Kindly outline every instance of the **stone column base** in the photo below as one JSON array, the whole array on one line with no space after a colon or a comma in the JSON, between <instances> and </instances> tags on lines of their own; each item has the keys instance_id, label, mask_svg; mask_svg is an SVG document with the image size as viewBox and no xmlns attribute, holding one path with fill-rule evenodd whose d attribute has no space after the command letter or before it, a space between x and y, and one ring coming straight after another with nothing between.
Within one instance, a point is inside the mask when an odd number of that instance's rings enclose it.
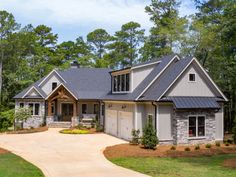
<instances>
[{"instance_id":1,"label":"stone column base","mask_svg":"<svg viewBox=\"0 0 236 177\"><path fill-rule=\"evenodd\" d=\"M71 120L71 126L73 127L78 126L79 122L79 118L77 117L72 117Z\"/></svg>"},{"instance_id":2,"label":"stone column base","mask_svg":"<svg viewBox=\"0 0 236 177\"><path fill-rule=\"evenodd\" d=\"M47 127L49 124L54 122L54 120L53 116L46 116L46 123Z\"/></svg>"}]
</instances>

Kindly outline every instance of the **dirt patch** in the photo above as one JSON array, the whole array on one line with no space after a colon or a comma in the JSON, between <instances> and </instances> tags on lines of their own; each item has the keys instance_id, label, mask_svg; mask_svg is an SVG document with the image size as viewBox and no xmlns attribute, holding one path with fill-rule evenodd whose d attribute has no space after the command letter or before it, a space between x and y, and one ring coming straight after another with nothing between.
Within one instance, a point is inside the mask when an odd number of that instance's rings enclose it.
<instances>
[{"instance_id":1,"label":"dirt patch","mask_svg":"<svg viewBox=\"0 0 236 177\"><path fill-rule=\"evenodd\" d=\"M236 169L236 159L226 159L228 160L224 160L223 165L223 166L232 168Z\"/></svg>"},{"instance_id":2,"label":"dirt patch","mask_svg":"<svg viewBox=\"0 0 236 177\"><path fill-rule=\"evenodd\" d=\"M176 146L176 150L171 150L169 149L173 146L169 145L161 145L156 148L156 150L153 150L145 149L138 145L123 144L119 144L121 145L110 146L105 149L104 152L105 157L109 158L130 157L189 157L206 156L210 156L220 154L229 154L236 153L236 147L235 145L231 145L227 147L223 145L221 146L223 147L217 147L213 145L210 149L205 148L205 145L200 145L200 149L198 150L194 150L195 146L188 146L182 145ZM185 151L186 146L190 148L190 151Z\"/></svg>"},{"instance_id":3,"label":"dirt patch","mask_svg":"<svg viewBox=\"0 0 236 177\"><path fill-rule=\"evenodd\" d=\"M48 130L48 127L44 126L45 127L41 127L30 129L26 129L15 131L11 131L5 133L9 134L21 134L34 133L46 131Z\"/></svg>"},{"instance_id":4,"label":"dirt patch","mask_svg":"<svg viewBox=\"0 0 236 177\"><path fill-rule=\"evenodd\" d=\"M0 148L0 155L3 154L9 153L10 152L4 149Z\"/></svg>"}]
</instances>

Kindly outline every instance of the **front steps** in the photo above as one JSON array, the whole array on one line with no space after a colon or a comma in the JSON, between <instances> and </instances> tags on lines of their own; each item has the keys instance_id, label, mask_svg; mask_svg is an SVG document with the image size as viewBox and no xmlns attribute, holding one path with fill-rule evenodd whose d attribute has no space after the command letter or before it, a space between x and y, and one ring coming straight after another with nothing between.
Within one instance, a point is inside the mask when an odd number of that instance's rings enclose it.
<instances>
[{"instance_id":1,"label":"front steps","mask_svg":"<svg viewBox=\"0 0 236 177\"><path fill-rule=\"evenodd\" d=\"M49 129L50 128L71 128L71 122L61 121L55 121L48 124Z\"/></svg>"}]
</instances>

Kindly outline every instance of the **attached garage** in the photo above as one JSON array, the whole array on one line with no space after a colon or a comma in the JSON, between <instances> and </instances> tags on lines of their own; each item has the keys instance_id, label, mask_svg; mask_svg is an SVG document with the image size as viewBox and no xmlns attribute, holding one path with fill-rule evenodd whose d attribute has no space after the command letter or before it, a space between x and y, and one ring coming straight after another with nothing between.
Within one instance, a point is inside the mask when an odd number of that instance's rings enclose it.
<instances>
[{"instance_id":1,"label":"attached garage","mask_svg":"<svg viewBox=\"0 0 236 177\"><path fill-rule=\"evenodd\" d=\"M105 116L105 132L109 134L126 140L130 140L131 138L131 132L134 127L134 105L130 104L126 104L110 103L106 103Z\"/></svg>"}]
</instances>

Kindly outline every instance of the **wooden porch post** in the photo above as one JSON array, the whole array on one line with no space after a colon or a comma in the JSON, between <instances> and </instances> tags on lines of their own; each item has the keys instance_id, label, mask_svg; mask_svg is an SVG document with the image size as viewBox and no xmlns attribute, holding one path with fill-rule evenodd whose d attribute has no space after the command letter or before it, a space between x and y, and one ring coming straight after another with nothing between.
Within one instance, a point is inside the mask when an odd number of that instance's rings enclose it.
<instances>
[{"instance_id":1,"label":"wooden porch post","mask_svg":"<svg viewBox=\"0 0 236 177\"><path fill-rule=\"evenodd\" d=\"M52 116L51 109L51 101L48 101L48 116Z\"/></svg>"},{"instance_id":2,"label":"wooden porch post","mask_svg":"<svg viewBox=\"0 0 236 177\"><path fill-rule=\"evenodd\" d=\"M77 108L76 104L77 106L77 102L76 99L73 103L73 117L76 117L77 115Z\"/></svg>"}]
</instances>

